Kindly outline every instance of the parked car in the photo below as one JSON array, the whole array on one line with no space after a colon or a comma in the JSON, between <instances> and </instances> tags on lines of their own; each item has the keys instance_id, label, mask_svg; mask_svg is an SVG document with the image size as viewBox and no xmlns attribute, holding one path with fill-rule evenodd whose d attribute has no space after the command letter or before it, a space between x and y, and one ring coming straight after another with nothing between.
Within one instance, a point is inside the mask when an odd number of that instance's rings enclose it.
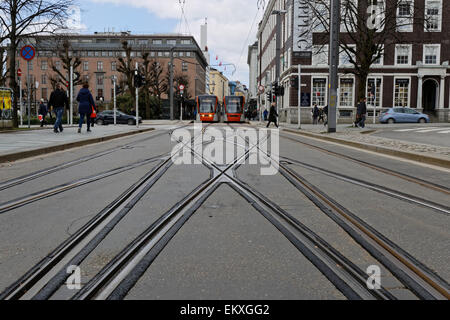
<instances>
[{"instance_id":1,"label":"parked car","mask_svg":"<svg viewBox=\"0 0 450 320\"><path fill-rule=\"evenodd\" d=\"M411 108L407 108L399 107L397 108L391 108L382 110L379 119L380 123L391 123L389 124L396 123L429 123L430 121L429 116L423 113L421 113Z\"/></svg>"},{"instance_id":2,"label":"parked car","mask_svg":"<svg viewBox=\"0 0 450 320\"><path fill-rule=\"evenodd\" d=\"M112 110L106 110L97 114L96 120L95 121L98 125L102 125L113 124L114 122L114 111ZM136 125L136 116L126 114L120 111L116 111L116 122L117 124L121 124ZM142 119L143 118L139 117L139 123L142 123Z\"/></svg>"}]
</instances>

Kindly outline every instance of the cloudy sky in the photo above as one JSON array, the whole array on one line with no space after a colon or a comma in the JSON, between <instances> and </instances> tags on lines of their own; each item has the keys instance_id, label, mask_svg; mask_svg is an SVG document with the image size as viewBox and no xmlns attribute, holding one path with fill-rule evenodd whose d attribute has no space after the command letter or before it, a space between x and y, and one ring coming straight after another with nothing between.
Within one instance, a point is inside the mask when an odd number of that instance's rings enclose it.
<instances>
[{"instance_id":1,"label":"cloudy sky","mask_svg":"<svg viewBox=\"0 0 450 320\"><path fill-rule=\"evenodd\" d=\"M257 26L263 15L264 0L143 0L77 0L81 10L81 23L84 28L83 33L101 32L110 30L119 31L130 31L137 34L170 33L192 33L200 45L200 27L207 17L208 25L208 45L211 56L211 65L216 65L220 63L236 65L236 72L232 75L233 66L217 67L231 80L239 80L248 85L248 74L247 55L248 45L256 41ZM186 16L182 18L182 5ZM215 56L219 57L217 62Z\"/></svg>"}]
</instances>

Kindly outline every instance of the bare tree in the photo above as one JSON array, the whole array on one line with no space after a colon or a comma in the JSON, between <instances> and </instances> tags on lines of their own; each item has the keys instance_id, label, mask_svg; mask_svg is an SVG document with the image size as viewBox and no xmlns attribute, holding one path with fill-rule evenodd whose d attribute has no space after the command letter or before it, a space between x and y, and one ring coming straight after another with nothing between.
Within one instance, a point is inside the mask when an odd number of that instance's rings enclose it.
<instances>
[{"instance_id":1,"label":"bare tree","mask_svg":"<svg viewBox=\"0 0 450 320\"><path fill-rule=\"evenodd\" d=\"M130 94L133 99L135 105L136 102L134 80L133 82L135 71L135 60L131 56L132 47L128 45L128 41L124 40L122 42L122 47L125 53L125 57L119 57L118 62L117 71L121 73L124 77L126 81L126 89Z\"/></svg>"},{"instance_id":2,"label":"bare tree","mask_svg":"<svg viewBox=\"0 0 450 320\"><path fill-rule=\"evenodd\" d=\"M350 68L346 68L345 73L350 73L356 76L358 83L358 99L366 95L366 81L373 65L376 61L383 57L385 49L396 44L405 43L407 32L398 32L400 31L418 26L423 28L426 21L425 8L410 1L402 0L341 0L341 25L340 50L347 58ZM309 32L314 33L314 38L323 46L312 54L322 52L329 41L330 21L330 0L313 0L305 1L310 7L313 17ZM410 37L407 43L411 43Z\"/></svg>"},{"instance_id":3,"label":"bare tree","mask_svg":"<svg viewBox=\"0 0 450 320\"><path fill-rule=\"evenodd\" d=\"M68 19L68 9L75 2L72 0L2 0L0 6L0 20L2 29L5 32L9 47L9 70L8 74L9 80L9 84L12 88L15 96L18 96L19 90L16 79L16 54L20 43L25 40L44 33L51 33L64 28ZM13 126L18 127L17 109L18 109L17 99L13 99Z\"/></svg>"},{"instance_id":4,"label":"bare tree","mask_svg":"<svg viewBox=\"0 0 450 320\"><path fill-rule=\"evenodd\" d=\"M71 49L70 44L67 38L62 38L61 41L57 41L56 45L58 48L58 59L62 62L61 66L65 72L62 71L55 63L52 59L51 68L54 73L54 75L50 77L50 81L53 88L55 88L57 83L62 83L60 84L66 85L65 80L70 80L66 78L68 73L69 75L71 64L73 67L73 73L78 74L78 78L73 80L73 86L82 85L83 81L81 74L78 70L82 63L81 59L70 54Z\"/></svg>"}]
</instances>

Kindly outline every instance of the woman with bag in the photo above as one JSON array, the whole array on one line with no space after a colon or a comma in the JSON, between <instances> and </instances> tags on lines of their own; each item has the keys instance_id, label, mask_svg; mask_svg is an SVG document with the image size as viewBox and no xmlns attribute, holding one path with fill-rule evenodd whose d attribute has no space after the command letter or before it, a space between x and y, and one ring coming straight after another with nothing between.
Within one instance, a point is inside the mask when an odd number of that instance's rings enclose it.
<instances>
[{"instance_id":1,"label":"woman with bag","mask_svg":"<svg viewBox=\"0 0 450 320\"><path fill-rule=\"evenodd\" d=\"M77 98L78 103L79 101L79 106L78 110L80 115L78 133L82 133L81 132L82 125L84 121L84 117L86 117L87 128L87 132L91 132L90 128L91 120L92 106L95 106L95 103L91 93L90 93L89 89L89 85L88 83L84 83L82 88L79 92Z\"/></svg>"}]
</instances>

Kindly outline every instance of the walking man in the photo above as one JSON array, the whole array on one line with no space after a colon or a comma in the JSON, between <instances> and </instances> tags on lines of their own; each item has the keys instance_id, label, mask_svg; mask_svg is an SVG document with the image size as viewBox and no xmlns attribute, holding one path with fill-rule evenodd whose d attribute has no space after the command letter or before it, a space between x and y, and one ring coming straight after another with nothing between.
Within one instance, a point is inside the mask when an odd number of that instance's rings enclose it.
<instances>
[{"instance_id":1,"label":"walking man","mask_svg":"<svg viewBox=\"0 0 450 320\"><path fill-rule=\"evenodd\" d=\"M357 107L357 121L355 124L356 127L364 128L365 126L366 115L367 111L366 104L366 98L361 98L359 103Z\"/></svg>"},{"instance_id":2,"label":"walking man","mask_svg":"<svg viewBox=\"0 0 450 320\"><path fill-rule=\"evenodd\" d=\"M314 125L318 124L318 119L320 111L317 105L318 104L314 104L313 111L312 109L313 123Z\"/></svg>"},{"instance_id":3,"label":"walking man","mask_svg":"<svg viewBox=\"0 0 450 320\"><path fill-rule=\"evenodd\" d=\"M273 122L278 129L277 119L278 115L276 111L276 104L277 103L273 102L270 108L268 121L267 128L269 127L271 122Z\"/></svg>"},{"instance_id":4,"label":"walking man","mask_svg":"<svg viewBox=\"0 0 450 320\"><path fill-rule=\"evenodd\" d=\"M57 83L55 91L51 92L50 99L48 105L49 108L53 107L53 109L56 115L56 121L54 127L54 132L57 133L59 128L59 132L63 133L62 121L62 117L64 112L64 108L69 107L69 103L67 95L61 88L61 83Z\"/></svg>"},{"instance_id":5,"label":"walking man","mask_svg":"<svg viewBox=\"0 0 450 320\"><path fill-rule=\"evenodd\" d=\"M324 125L325 127L328 123L328 105L326 105L323 109L322 113L323 111L324 121Z\"/></svg>"}]
</instances>

